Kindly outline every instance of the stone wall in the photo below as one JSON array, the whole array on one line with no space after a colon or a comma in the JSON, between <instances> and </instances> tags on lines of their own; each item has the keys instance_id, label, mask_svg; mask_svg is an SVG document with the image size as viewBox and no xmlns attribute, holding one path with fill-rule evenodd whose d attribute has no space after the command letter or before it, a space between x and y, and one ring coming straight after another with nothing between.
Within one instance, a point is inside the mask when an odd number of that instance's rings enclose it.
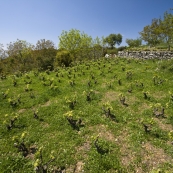
<instances>
[{"instance_id":1,"label":"stone wall","mask_svg":"<svg viewBox=\"0 0 173 173\"><path fill-rule=\"evenodd\" d=\"M119 51L118 53L118 57L131 58L136 58L151 59L172 59L173 57L173 52L169 51Z\"/></svg>"}]
</instances>

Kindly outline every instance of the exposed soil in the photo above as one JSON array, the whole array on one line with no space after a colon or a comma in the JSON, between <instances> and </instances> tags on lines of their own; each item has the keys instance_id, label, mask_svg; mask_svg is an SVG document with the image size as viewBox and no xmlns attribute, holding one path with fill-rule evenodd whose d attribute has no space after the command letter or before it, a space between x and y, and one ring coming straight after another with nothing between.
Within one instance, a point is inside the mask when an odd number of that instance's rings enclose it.
<instances>
[{"instance_id":1,"label":"exposed soil","mask_svg":"<svg viewBox=\"0 0 173 173\"><path fill-rule=\"evenodd\" d=\"M120 147L121 159L122 164L127 167L130 163L132 163L135 157L135 153L132 150L130 145L128 141L128 138L129 134L128 129L124 129L117 138L116 141L117 141L117 145Z\"/></svg>"},{"instance_id":2,"label":"exposed soil","mask_svg":"<svg viewBox=\"0 0 173 173\"><path fill-rule=\"evenodd\" d=\"M163 123L163 120L156 118L154 118L154 121L156 121L160 128L161 129L165 131L169 131L173 130L173 128L171 124L169 124Z\"/></svg>"},{"instance_id":3,"label":"exposed soil","mask_svg":"<svg viewBox=\"0 0 173 173\"><path fill-rule=\"evenodd\" d=\"M83 172L83 168L84 164L82 161L78 161L75 168L74 173L82 173Z\"/></svg>"},{"instance_id":4,"label":"exposed soil","mask_svg":"<svg viewBox=\"0 0 173 173\"><path fill-rule=\"evenodd\" d=\"M146 172L146 168L149 173L151 170L159 168L160 165L166 163L172 163L173 161L173 160L170 156L165 153L163 149L153 146L150 142L144 143L141 147L141 151L137 153L134 150L133 145L132 147L128 141L128 133L130 133L126 130L122 132L117 139L117 143L120 147L121 157L121 162L127 169L130 164L134 164L134 163L139 155L141 159L141 162L139 162L135 169L135 172L141 173L145 173ZM145 171L144 169L143 167L145 167Z\"/></svg>"},{"instance_id":5,"label":"exposed soil","mask_svg":"<svg viewBox=\"0 0 173 173\"><path fill-rule=\"evenodd\" d=\"M117 100L118 98L119 93L118 92L110 91L108 93L107 91L102 99L102 102L108 102L109 100L109 102Z\"/></svg>"},{"instance_id":6,"label":"exposed soil","mask_svg":"<svg viewBox=\"0 0 173 173\"><path fill-rule=\"evenodd\" d=\"M94 135L99 135L100 137L105 139L109 141L113 141L111 142L115 141L115 138L112 132L108 130L107 129L105 125L99 124L101 125L93 126L95 127L90 127L90 130L94 131L92 132L96 134Z\"/></svg>"},{"instance_id":7,"label":"exposed soil","mask_svg":"<svg viewBox=\"0 0 173 173\"><path fill-rule=\"evenodd\" d=\"M152 170L154 168L158 168L160 164L167 163L173 163L173 159L165 153L163 149L159 148L157 148L154 146L149 142L146 143L142 146L143 148L142 160L142 164L146 164L144 165L147 166L149 170Z\"/></svg>"},{"instance_id":8,"label":"exposed soil","mask_svg":"<svg viewBox=\"0 0 173 173\"><path fill-rule=\"evenodd\" d=\"M26 111L26 109L21 109L18 111L18 113L22 113Z\"/></svg>"},{"instance_id":9,"label":"exposed soil","mask_svg":"<svg viewBox=\"0 0 173 173\"><path fill-rule=\"evenodd\" d=\"M50 100L45 103L46 104L41 105L41 107L45 107L50 106L51 102Z\"/></svg>"}]
</instances>

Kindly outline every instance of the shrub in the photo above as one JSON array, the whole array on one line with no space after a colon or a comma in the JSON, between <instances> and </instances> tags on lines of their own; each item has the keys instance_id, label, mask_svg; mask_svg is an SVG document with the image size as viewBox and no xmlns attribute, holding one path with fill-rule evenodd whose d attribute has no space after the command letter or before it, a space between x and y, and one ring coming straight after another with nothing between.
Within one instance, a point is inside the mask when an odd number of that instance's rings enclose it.
<instances>
[{"instance_id":1,"label":"shrub","mask_svg":"<svg viewBox=\"0 0 173 173\"><path fill-rule=\"evenodd\" d=\"M60 50L62 51L58 51L58 53L57 53L55 62L54 66L58 66L65 65L67 67L70 65L73 60L73 58L69 51L65 50Z\"/></svg>"},{"instance_id":2,"label":"shrub","mask_svg":"<svg viewBox=\"0 0 173 173\"><path fill-rule=\"evenodd\" d=\"M125 46L121 46L117 48L119 52L120 51L122 51L128 48Z\"/></svg>"},{"instance_id":3,"label":"shrub","mask_svg":"<svg viewBox=\"0 0 173 173\"><path fill-rule=\"evenodd\" d=\"M113 48L115 49L108 49L107 52L109 54L117 54L118 52L117 48Z\"/></svg>"}]
</instances>

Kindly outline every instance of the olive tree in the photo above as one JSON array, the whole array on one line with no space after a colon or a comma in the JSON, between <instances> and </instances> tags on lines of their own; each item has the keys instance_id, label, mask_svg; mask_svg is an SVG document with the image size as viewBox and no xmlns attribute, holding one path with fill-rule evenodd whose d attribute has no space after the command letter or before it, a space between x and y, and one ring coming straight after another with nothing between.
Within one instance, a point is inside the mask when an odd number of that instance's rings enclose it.
<instances>
[{"instance_id":1,"label":"olive tree","mask_svg":"<svg viewBox=\"0 0 173 173\"><path fill-rule=\"evenodd\" d=\"M116 44L119 45L122 43L122 35L120 34L111 34L105 38L104 41L104 42L108 44L111 49L113 49Z\"/></svg>"}]
</instances>

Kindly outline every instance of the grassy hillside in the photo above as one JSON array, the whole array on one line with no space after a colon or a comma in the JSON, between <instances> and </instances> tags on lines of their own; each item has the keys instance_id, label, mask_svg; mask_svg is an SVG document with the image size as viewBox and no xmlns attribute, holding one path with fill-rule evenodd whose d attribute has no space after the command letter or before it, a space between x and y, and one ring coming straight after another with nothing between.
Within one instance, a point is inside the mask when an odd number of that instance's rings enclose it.
<instances>
[{"instance_id":1,"label":"grassy hillside","mask_svg":"<svg viewBox=\"0 0 173 173\"><path fill-rule=\"evenodd\" d=\"M35 172L41 173L48 172L57 172L76 173L85 172L89 173L116 172L122 173L129 172L173 172L173 147L172 143L173 139L173 81L172 72L166 69L165 65L170 63L165 61L152 60L142 61L144 60L122 59L116 59L100 59L96 61L84 62L79 62L68 68L59 68L53 71L37 72L32 72L24 74L19 73L9 76L1 76L0 85L0 166L0 172L30 173Z\"/></svg>"}]
</instances>

